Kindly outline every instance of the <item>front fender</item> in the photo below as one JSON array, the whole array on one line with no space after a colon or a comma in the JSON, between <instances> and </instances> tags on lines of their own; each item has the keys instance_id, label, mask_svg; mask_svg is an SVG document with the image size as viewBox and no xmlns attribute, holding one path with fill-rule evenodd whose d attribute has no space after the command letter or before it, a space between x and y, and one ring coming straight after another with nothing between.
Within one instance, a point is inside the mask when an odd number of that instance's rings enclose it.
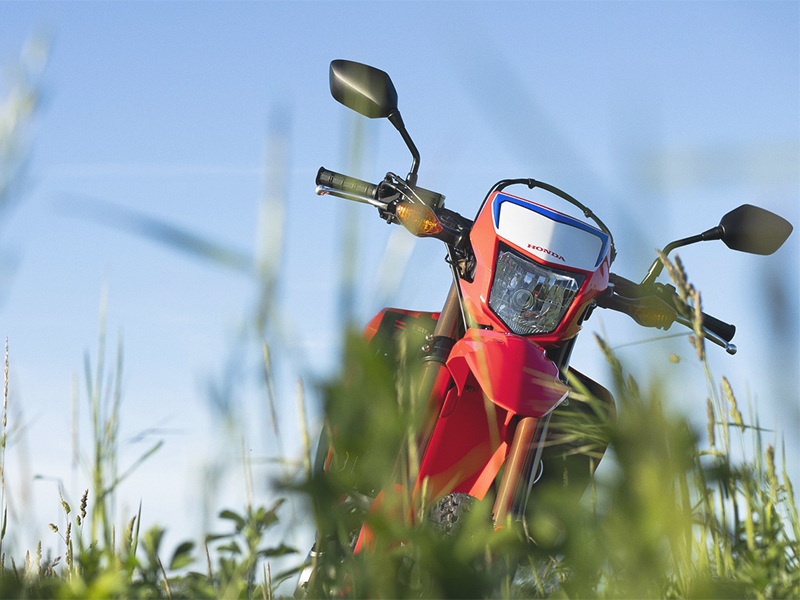
<instances>
[{"instance_id":1,"label":"front fender","mask_svg":"<svg viewBox=\"0 0 800 600\"><path fill-rule=\"evenodd\" d=\"M512 334L480 329L471 329L453 346L446 364L461 395L465 389L470 373L474 376L486 397L495 404L514 414L537 417L546 415L565 399L568 393L568 387L560 381L558 368L545 354L542 348L526 338Z\"/></svg>"}]
</instances>

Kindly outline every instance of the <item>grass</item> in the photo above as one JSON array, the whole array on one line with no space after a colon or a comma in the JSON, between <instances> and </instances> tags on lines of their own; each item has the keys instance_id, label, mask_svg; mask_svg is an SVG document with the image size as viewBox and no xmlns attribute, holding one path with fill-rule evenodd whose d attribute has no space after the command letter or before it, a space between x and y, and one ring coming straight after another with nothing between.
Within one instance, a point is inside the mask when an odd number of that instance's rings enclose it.
<instances>
[{"instance_id":1,"label":"grass","mask_svg":"<svg viewBox=\"0 0 800 600\"><path fill-rule=\"evenodd\" d=\"M756 416L744 419L734 391L725 379L716 380L707 365L702 337L691 338L697 359L706 374L707 389L695 391L706 402L708 421L705 432L694 431L688 419L669 406L670 388L652 382L640 387L601 338L597 341L611 368L619 417L611 420L587 391L576 384L570 401L586 409L571 412L559 423L561 444L546 449L557 460L611 444L613 467L607 476L594 480L579 502L574 480L538 483L526 519L494 532L489 517L490 502L478 503L462 528L446 536L426 522L424 506L414 506L408 488L392 486L397 465L413 471L418 460L411 442L422 412L414 393L414 364L409 352L419 341L401 340L395 364L387 365L365 346L355 331L345 335L341 372L324 387L324 430L333 442L333 469L315 470L302 384L298 385L298 412L304 434L299 468L287 469L276 491L304 500L302 519L315 524L324 553L312 559L317 569L309 594L320 597L415 597L694 598L800 598L800 523L793 488L786 474L785 452L764 444ZM118 484L159 449L157 443L120 470L119 429L123 354L120 340L112 367L107 366L104 301L96 358L84 360L84 382L92 439L86 491L75 506L58 497L65 525L50 524L52 536L26 552L8 548L6 476L10 352L6 343L0 452L0 597L85 598L271 598L292 592L291 579L304 565L301 556L275 533L285 511L283 498L218 513L220 533L208 533L200 544L187 540L167 550L162 527L141 523L142 508L114 523ZM24 80L14 102L1 105L14 126L2 132L3 163L0 167L0 211L7 205L25 162L15 141L35 106L35 88ZM667 268L696 322L701 300L678 261ZM351 555L352 536L366 518L376 535L376 552ZM272 382L269 346L264 345L265 391L272 415L277 402ZM277 259L265 264L263 293L268 298L277 273ZM267 326L273 310L263 309L256 318L259 333ZM388 489L378 509L367 512L372 494ZM397 517L410 511L419 517L412 522ZM184 238L170 234L171 243L179 243Z\"/></svg>"}]
</instances>

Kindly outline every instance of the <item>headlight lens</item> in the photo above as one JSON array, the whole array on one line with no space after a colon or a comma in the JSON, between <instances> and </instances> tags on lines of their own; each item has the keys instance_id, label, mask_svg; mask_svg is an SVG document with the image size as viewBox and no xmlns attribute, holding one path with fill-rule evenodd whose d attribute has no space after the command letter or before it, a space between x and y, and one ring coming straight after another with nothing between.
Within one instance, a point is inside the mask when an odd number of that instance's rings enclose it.
<instances>
[{"instance_id":1,"label":"headlight lens","mask_svg":"<svg viewBox=\"0 0 800 600\"><path fill-rule=\"evenodd\" d=\"M494 280L492 284L489 301L489 306L514 334L522 335L543 334L550 333L556 329L583 283L584 276L577 274L567 274L548 269L508 250L501 249L498 254Z\"/></svg>"}]
</instances>

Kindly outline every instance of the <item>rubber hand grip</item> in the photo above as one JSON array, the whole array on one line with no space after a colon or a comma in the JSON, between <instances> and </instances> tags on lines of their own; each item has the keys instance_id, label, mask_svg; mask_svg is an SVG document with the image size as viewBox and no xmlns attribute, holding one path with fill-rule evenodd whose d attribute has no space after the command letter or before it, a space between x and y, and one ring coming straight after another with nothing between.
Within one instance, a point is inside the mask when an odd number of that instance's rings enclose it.
<instances>
[{"instance_id":1,"label":"rubber hand grip","mask_svg":"<svg viewBox=\"0 0 800 600\"><path fill-rule=\"evenodd\" d=\"M726 323L705 313L702 313L703 325L706 329L715 334L727 342L731 341L735 335L736 329L734 325Z\"/></svg>"},{"instance_id":2,"label":"rubber hand grip","mask_svg":"<svg viewBox=\"0 0 800 600\"><path fill-rule=\"evenodd\" d=\"M362 180L331 171L321 167L318 172L316 178L316 184L334 189L335 190L364 197L376 199L378 186Z\"/></svg>"}]
</instances>

